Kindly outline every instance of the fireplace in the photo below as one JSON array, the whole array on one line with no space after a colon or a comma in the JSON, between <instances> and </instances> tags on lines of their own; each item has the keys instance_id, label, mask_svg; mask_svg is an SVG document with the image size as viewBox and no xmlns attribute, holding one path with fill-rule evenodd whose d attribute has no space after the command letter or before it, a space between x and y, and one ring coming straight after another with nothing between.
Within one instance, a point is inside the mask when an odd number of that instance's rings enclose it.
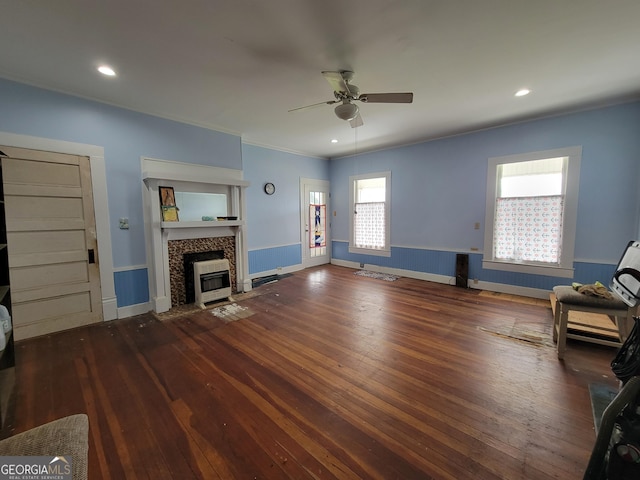
<instances>
[{"instance_id":1,"label":"fireplace","mask_svg":"<svg viewBox=\"0 0 640 480\"><path fill-rule=\"evenodd\" d=\"M236 246L235 237L222 237L200 238L177 240L168 240L169 273L171 302L174 307L195 302L194 278L194 263L200 261L223 259L227 259L229 263L229 275L232 293L237 291L235 287L236 283Z\"/></svg>"},{"instance_id":2,"label":"fireplace","mask_svg":"<svg viewBox=\"0 0 640 480\"><path fill-rule=\"evenodd\" d=\"M165 312L172 308L186 303L185 272L182 254L221 250L229 263L229 279L232 293L250 291L252 287L248 269L248 254L246 242L246 225L245 190L250 183L242 179L242 170L147 158L142 158L141 162L144 187L144 214L149 260L149 284L150 302L152 309L158 313ZM226 220L212 220L207 216L176 221L164 221L161 214L159 190L161 186L174 188L176 192L224 195L227 201Z\"/></svg>"}]
</instances>

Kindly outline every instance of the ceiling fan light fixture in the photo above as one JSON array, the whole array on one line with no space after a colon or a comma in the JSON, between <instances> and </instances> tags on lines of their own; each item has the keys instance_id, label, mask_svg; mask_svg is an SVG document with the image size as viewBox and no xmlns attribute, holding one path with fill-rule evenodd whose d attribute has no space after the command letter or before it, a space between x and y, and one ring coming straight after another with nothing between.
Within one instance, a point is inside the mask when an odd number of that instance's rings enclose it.
<instances>
[{"instance_id":1,"label":"ceiling fan light fixture","mask_svg":"<svg viewBox=\"0 0 640 480\"><path fill-rule=\"evenodd\" d=\"M352 120L357 116L359 112L359 108L355 105L351 103L345 102L335 107L335 113L337 117L343 120L348 121Z\"/></svg>"}]
</instances>

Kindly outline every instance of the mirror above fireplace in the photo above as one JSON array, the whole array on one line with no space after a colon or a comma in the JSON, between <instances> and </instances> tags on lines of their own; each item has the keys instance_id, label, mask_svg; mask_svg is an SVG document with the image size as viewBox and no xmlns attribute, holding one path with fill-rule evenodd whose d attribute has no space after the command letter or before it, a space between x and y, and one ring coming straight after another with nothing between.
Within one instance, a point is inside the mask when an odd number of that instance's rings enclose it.
<instances>
[{"instance_id":1,"label":"mirror above fireplace","mask_svg":"<svg viewBox=\"0 0 640 480\"><path fill-rule=\"evenodd\" d=\"M229 216L227 194L223 193L184 192L176 191L175 194L176 205L179 209L181 221L205 221L209 219L215 220L219 217L225 217Z\"/></svg>"}]
</instances>

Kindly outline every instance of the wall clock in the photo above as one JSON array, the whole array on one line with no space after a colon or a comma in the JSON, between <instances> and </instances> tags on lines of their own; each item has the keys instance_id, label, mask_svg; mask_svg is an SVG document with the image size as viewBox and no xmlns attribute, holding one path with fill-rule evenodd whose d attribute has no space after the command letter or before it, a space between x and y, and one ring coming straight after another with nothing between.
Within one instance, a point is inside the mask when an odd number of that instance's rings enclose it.
<instances>
[{"instance_id":1,"label":"wall clock","mask_svg":"<svg viewBox=\"0 0 640 480\"><path fill-rule=\"evenodd\" d=\"M273 183L269 182L264 185L264 191L267 195L271 195L275 193L275 186Z\"/></svg>"}]
</instances>

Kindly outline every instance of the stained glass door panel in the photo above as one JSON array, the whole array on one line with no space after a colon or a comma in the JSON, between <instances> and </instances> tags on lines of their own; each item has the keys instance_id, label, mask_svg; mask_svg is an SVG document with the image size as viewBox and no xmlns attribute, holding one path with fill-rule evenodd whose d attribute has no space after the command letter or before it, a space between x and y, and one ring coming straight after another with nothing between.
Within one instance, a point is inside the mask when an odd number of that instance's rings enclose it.
<instances>
[{"instance_id":1,"label":"stained glass door panel","mask_svg":"<svg viewBox=\"0 0 640 480\"><path fill-rule=\"evenodd\" d=\"M300 182L301 220L301 233L302 263L305 268L331 263L331 224L330 183L324 180L302 178Z\"/></svg>"},{"instance_id":2,"label":"stained glass door panel","mask_svg":"<svg viewBox=\"0 0 640 480\"><path fill-rule=\"evenodd\" d=\"M315 257L327 255L326 246L326 209L325 196L324 192L316 191L309 191L309 216L308 220L309 230L309 257Z\"/></svg>"}]
</instances>

